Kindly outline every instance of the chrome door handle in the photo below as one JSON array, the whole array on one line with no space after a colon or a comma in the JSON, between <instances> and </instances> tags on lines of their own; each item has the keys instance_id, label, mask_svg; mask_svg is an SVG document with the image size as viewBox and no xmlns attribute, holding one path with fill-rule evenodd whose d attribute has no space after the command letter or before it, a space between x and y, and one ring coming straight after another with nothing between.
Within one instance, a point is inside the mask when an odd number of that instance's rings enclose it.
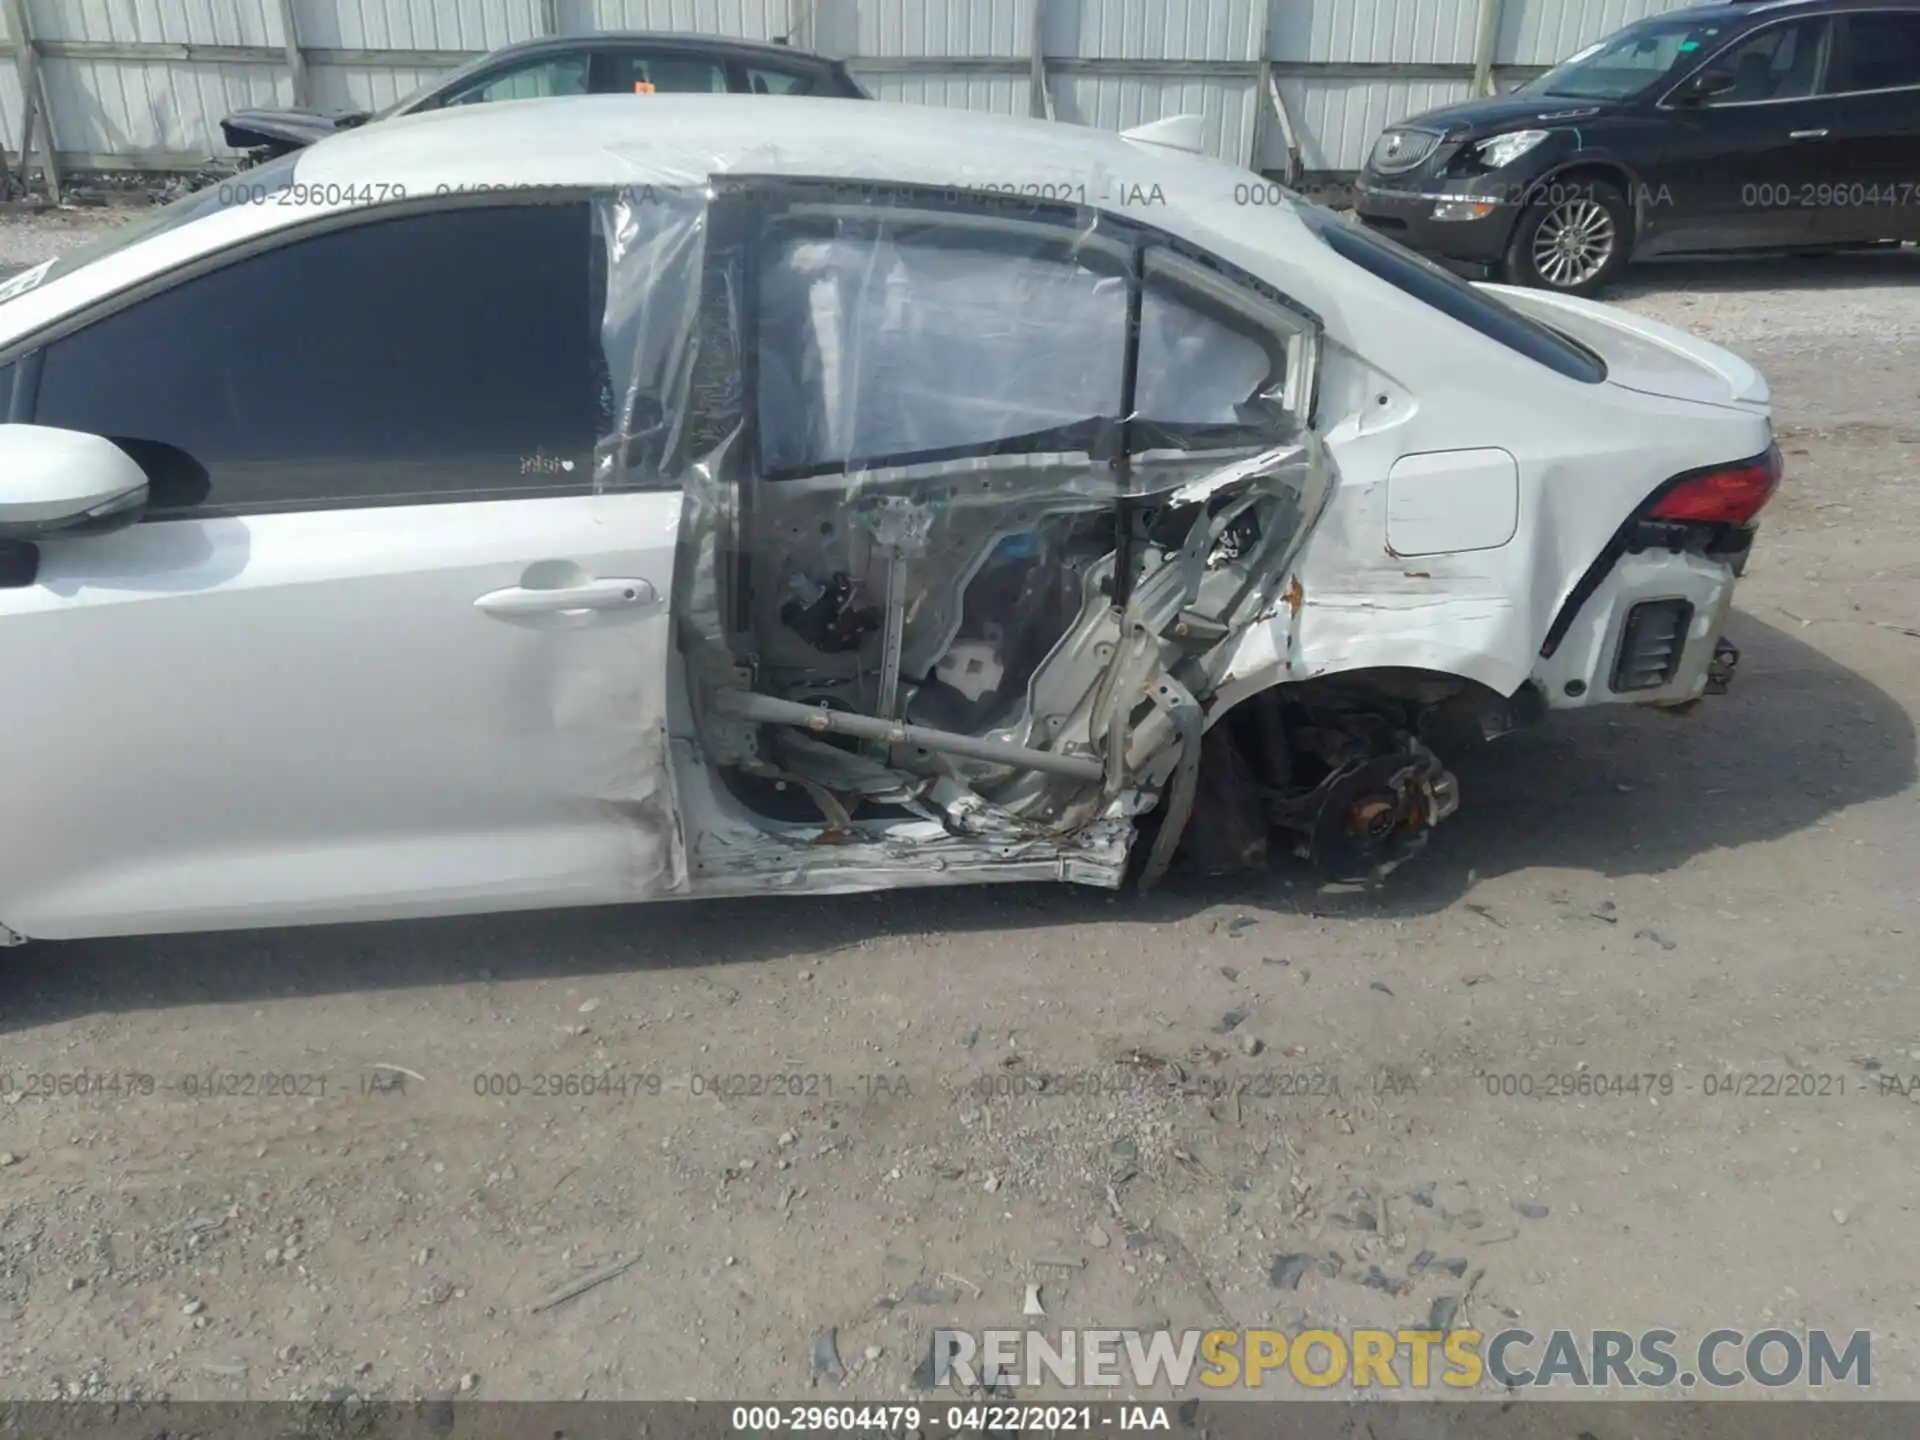
<instances>
[{"instance_id":1,"label":"chrome door handle","mask_svg":"<svg viewBox=\"0 0 1920 1440\"><path fill-rule=\"evenodd\" d=\"M586 611L605 611L640 608L653 604L658 597L654 586L645 579L606 578L589 581L579 585L553 589L508 587L488 593L475 600L474 607L491 616L512 617Z\"/></svg>"},{"instance_id":2,"label":"chrome door handle","mask_svg":"<svg viewBox=\"0 0 1920 1440\"><path fill-rule=\"evenodd\" d=\"M1830 133L1827 128L1802 130L1790 132L1790 138L1797 141L1802 140L1826 139Z\"/></svg>"}]
</instances>

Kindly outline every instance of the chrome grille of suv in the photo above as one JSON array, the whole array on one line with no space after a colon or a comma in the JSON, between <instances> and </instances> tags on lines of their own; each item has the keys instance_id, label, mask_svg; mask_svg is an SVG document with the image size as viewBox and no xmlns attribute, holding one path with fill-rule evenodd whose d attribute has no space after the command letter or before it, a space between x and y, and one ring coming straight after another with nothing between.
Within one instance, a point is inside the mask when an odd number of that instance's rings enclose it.
<instances>
[{"instance_id":1,"label":"chrome grille of suv","mask_svg":"<svg viewBox=\"0 0 1920 1440\"><path fill-rule=\"evenodd\" d=\"M1390 128L1381 135L1372 152L1369 164L1377 173L1390 174L1411 170L1426 161L1438 147L1441 137L1428 132L1401 128Z\"/></svg>"}]
</instances>

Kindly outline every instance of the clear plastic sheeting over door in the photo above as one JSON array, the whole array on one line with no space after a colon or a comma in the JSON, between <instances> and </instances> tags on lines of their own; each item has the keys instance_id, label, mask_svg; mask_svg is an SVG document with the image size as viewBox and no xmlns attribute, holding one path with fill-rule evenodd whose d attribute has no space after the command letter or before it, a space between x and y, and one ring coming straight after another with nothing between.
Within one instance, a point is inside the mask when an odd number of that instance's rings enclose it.
<instances>
[{"instance_id":1,"label":"clear plastic sheeting over door","mask_svg":"<svg viewBox=\"0 0 1920 1440\"><path fill-rule=\"evenodd\" d=\"M1085 432L1094 421L1116 418L1123 387L1129 299L1124 253L1087 244L1079 254L1058 238L1018 232L963 235L913 223L874 226L843 221L831 235L781 235L764 256L760 287L759 414L762 465L768 475L830 465L852 468L894 457L967 450L1028 436Z\"/></svg>"},{"instance_id":2,"label":"clear plastic sheeting over door","mask_svg":"<svg viewBox=\"0 0 1920 1440\"><path fill-rule=\"evenodd\" d=\"M1175 664L1197 684L1243 625L1272 610L1287 565L1324 499L1327 472L1307 423L1319 330L1309 315L1138 224L1092 208L873 184L720 175L700 189L625 195L603 207L610 270L605 332L617 399L597 472L601 485L678 484L685 494L674 607L699 756L773 835L788 827L872 840L1099 848L1105 876L1117 837L1197 741L1196 699L1169 677Z\"/></svg>"}]
</instances>

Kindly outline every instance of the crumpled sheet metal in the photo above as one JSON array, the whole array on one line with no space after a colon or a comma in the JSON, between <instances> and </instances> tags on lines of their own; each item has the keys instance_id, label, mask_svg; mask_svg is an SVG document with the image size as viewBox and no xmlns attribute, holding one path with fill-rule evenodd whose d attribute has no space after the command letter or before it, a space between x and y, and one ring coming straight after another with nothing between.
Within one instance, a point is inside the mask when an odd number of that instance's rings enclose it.
<instances>
[{"instance_id":1,"label":"crumpled sheet metal","mask_svg":"<svg viewBox=\"0 0 1920 1440\"><path fill-rule=\"evenodd\" d=\"M1113 816L1140 765L1178 739L1113 732L1174 656L1118 616L1093 585L1113 558L1129 500L1190 508L1196 518L1177 546L1183 603L1210 603L1239 620L1261 605L1323 504L1329 477L1305 424L1319 328L1309 316L1254 287L1236 286L1128 218L1087 205L952 208L939 190L727 172L646 183L599 202L598 224L607 249L604 335L610 384L596 484L672 488L682 492L682 542L673 595L689 689L696 696L733 687L893 715L893 703L933 692L944 659L982 663L980 614L1018 704L907 715L913 723L1030 746L1095 754L1117 743L1128 760L1096 797L983 762L942 757L941 770L1028 818ZM889 634L877 672L870 652L808 640L781 623L779 605L818 594L829 571L843 575L849 606L866 605L901 633ZM1258 491L1287 534L1262 536L1260 574L1209 576L1224 490ZM752 726L716 719L695 700L702 752L713 762L766 768ZM778 148L756 147L749 158L769 168Z\"/></svg>"}]
</instances>

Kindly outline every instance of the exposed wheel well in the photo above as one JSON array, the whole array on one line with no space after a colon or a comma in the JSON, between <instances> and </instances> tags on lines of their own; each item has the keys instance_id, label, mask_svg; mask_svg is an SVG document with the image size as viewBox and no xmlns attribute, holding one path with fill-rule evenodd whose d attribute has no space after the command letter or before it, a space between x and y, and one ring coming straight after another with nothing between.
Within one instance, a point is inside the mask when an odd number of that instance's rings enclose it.
<instances>
[{"instance_id":1,"label":"exposed wheel well","mask_svg":"<svg viewBox=\"0 0 1920 1440\"><path fill-rule=\"evenodd\" d=\"M1241 699L1206 731L1195 806L1181 838L1180 853L1193 867L1212 873L1263 865L1276 834L1296 853L1341 878L1385 873L1420 846L1427 832L1457 806L1457 786L1435 752L1491 738L1545 713L1544 700L1529 688L1510 698L1468 677L1419 669L1382 667L1306 681L1279 683Z\"/></svg>"}]
</instances>

